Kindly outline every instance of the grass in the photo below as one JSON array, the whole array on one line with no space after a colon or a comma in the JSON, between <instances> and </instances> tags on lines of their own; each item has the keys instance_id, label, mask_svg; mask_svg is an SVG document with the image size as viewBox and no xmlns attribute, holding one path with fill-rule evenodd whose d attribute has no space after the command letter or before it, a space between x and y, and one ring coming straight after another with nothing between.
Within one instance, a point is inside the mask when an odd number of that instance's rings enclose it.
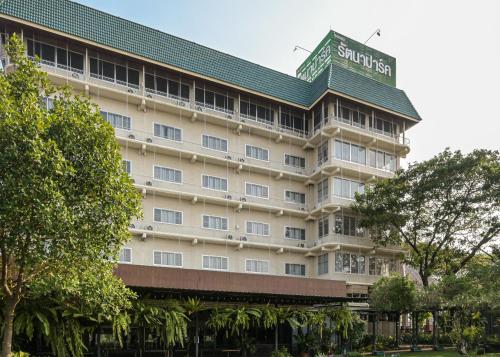
<instances>
[{"instance_id":1,"label":"grass","mask_svg":"<svg viewBox=\"0 0 500 357\"><path fill-rule=\"evenodd\" d=\"M459 352L451 351L436 351L438 352L430 351L421 351L423 352L418 352L416 353L412 352L404 353L400 353L400 357L454 357L463 356L458 353ZM488 353L486 354L480 356L487 357L499 357L500 353ZM476 356L475 352L474 354L470 354L470 356ZM390 354L386 352L386 356L390 356Z\"/></svg>"}]
</instances>

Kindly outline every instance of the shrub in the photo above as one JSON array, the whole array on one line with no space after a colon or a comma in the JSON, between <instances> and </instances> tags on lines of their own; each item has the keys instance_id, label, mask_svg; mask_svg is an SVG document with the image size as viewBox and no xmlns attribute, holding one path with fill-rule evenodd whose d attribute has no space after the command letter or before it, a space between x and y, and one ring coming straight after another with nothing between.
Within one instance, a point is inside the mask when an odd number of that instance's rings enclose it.
<instances>
[{"instance_id":1,"label":"shrub","mask_svg":"<svg viewBox=\"0 0 500 357\"><path fill-rule=\"evenodd\" d=\"M291 357L291 355L288 351L288 350L285 346L281 346L277 351L273 351L271 354L271 357Z\"/></svg>"}]
</instances>

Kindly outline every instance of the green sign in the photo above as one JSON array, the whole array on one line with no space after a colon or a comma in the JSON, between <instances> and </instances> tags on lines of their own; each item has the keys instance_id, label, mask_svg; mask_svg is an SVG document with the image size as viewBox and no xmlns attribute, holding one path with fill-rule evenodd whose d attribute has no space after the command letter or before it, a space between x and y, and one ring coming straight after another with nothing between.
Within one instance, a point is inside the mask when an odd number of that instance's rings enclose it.
<instances>
[{"instance_id":1,"label":"green sign","mask_svg":"<svg viewBox=\"0 0 500 357\"><path fill-rule=\"evenodd\" d=\"M331 30L306 60L296 71L297 77L311 82L332 62L335 64L362 75L392 86L396 86L396 59L390 56Z\"/></svg>"}]
</instances>

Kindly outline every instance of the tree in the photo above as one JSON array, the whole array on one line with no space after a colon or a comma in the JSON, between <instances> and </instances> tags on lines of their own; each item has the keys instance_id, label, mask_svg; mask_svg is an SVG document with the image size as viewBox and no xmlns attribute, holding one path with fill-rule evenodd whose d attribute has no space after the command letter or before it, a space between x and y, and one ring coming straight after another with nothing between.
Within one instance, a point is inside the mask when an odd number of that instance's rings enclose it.
<instances>
[{"instance_id":1,"label":"tree","mask_svg":"<svg viewBox=\"0 0 500 357\"><path fill-rule=\"evenodd\" d=\"M11 356L13 327L16 305L30 294L30 287L40 280L50 277L74 286L79 286L74 281L93 279L88 267L98 267L112 271L111 258L117 257L119 249L129 238L128 227L132 218L140 215L140 196L122 167L122 160L112 127L103 120L98 109L86 98L72 94L68 89L51 87L47 77L36 64L26 58L22 43L15 35L5 47L12 67L8 75L0 74L0 223L1 285L3 305L3 329L2 356ZM41 98L55 95L54 108L49 111L41 102ZM95 296L106 296L106 287ZM119 282L116 278L107 280L110 285Z\"/></svg>"},{"instance_id":2,"label":"tree","mask_svg":"<svg viewBox=\"0 0 500 357\"><path fill-rule=\"evenodd\" d=\"M394 178L381 180L368 187L365 193L356 197L355 211L362 216L361 225L370 229L373 241L379 245L406 245L410 251L408 263L417 269L424 286L429 286L429 278L433 275L457 273L483 248L497 240L500 232L500 159L498 151L476 150L464 156L460 151L452 152L447 149L433 158L424 162L411 164L408 169L398 171Z\"/></svg>"}]
</instances>

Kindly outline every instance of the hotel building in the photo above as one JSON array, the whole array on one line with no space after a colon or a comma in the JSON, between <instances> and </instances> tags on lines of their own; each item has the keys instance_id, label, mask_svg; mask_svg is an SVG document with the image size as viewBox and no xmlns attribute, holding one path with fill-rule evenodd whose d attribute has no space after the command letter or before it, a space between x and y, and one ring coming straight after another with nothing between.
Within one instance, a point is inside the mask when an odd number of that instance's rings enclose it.
<instances>
[{"instance_id":1,"label":"hotel building","mask_svg":"<svg viewBox=\"0 0 500 357\"><path fill-rule=\"evenodd\" d=\"M209 299L231 298L264 301L271 299L296 303L312 303L366 298L369 286L381 276L400 269L401 247L376 247L351 209L355 193L376 180L393 176L410 149L406 131L421 120L404 91L395 86L395 59L332 31L325 38L299 69L295 77L67 0L2 0L0 4L0 29L2 44L14 32L22 37L29 57L39 57L41 67L55 84L69 84L76 92L87 95L99 106L103 116L114 128L122 152L124 166L142 195L144 218L130 225L131 240L122 251L117 272L130 287L176 294L197 294ZM8 67L8 58L2 57L3 66Z\"/></svg>"}]
</instances>

